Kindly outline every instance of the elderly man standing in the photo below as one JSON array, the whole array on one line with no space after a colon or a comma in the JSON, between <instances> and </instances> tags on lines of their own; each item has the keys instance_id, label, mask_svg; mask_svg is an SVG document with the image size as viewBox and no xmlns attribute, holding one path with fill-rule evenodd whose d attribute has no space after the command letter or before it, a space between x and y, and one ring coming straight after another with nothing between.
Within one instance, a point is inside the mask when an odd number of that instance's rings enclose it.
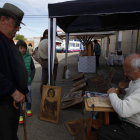
<instances>
[{"instance_id":1,"label":"elderly man standing","mask_svg":"<svg viewBox=\"0 0 140 140\"><path fill-rule=\"evenodd\" d=\"M109 96L112 106L119 116L119 122L115 124L106 126L104 126L98 129L98 133L97 134L98 140L140 140L140 55L138 54L133 54L126 58L123 65L124 70L124 74L131 80L129 84L129 87L125 89L125 94L123 99L121 99L117 96L118 92L115 88L110 88L107 92Z\"/></svg>"},{"instance_id":2,"label":"elderly man standing","mask_svg":"<svg viewBox=\"0 0 140 140\"><path fill-rule=\"evenodd\" d=\"M16 6L9 3L5 3L3 7L4 8L0 8L0 139L3 140L16 140L18 127L19 117L19 109L17 109L13 106L13 102L14 102L18 103L15 105L19 106L20 104L21 103L25 101L25 96L28 92L27 85L28 78L28 74L21 54L18 49L15 45L13 41L13 39L17 31L19 31L20 27L19 28L21 22L22 19L24 14L22 10L21 10L17 7Z\"/></svg>"}]
</instances>

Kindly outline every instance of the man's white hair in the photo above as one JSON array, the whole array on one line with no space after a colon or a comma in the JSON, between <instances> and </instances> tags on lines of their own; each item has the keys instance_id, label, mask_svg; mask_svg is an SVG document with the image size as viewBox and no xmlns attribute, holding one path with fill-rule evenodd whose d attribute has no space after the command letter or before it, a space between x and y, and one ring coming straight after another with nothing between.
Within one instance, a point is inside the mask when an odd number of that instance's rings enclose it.
<instances>
[{"instance_id":1,"label":"man's white hair","mask_svg":"<svg viewBox=\"0 0 140 140\"><path fill-rule=\"evenodd\" d=\"M130 66L131 64L131 66L134 70L134 72L136 72L140 66L140 57L134 57L131 61Z\"/></svg>"}]
</instances>

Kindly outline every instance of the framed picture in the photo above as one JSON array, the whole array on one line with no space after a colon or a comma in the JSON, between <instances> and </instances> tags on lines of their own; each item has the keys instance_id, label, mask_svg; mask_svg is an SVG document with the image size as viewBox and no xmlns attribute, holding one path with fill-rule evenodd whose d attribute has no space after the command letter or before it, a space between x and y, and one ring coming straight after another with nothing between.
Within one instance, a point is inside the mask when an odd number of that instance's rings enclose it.
<instances>
[{"instance_id":1,"label":"framed picture","mask_svg":"<svg viewBox=\"0 0 140 140\"><path fill-rule=\"evenodd\" d=\"M84 90L85 91L87 86L86 82L83 83L77 86L72 88L70 91L70 92L74 92L80 90Z\"/></svg>"},{"instance_id":2,"label":"framed picture","mask_svg":"<svg viewBox=\"0 0 140 140\"><path fill-rule=\"evenodd\" d=\"M93 83L96 82L100 81L105 79L103 75L99 75L99 76L92 77L92 81Z\"/></svg>"},{"instance_id":3,"label":"framed picture","mask_svg":"<svg viewBox=\"0 0 140 140\"><path fill-rule=\"evenodd\" d=\"M85 129L90 122L91 120L91 118L84 118L82 119L70 121L65 122L65 124L67 128L72 136L76 135L79 131L80 130L82 121L83 121L84 125L84 127Z\"/></svg>"},{"instance_id":4,"label":"framed picture","mask_svg":"<svg viewBox=\"0 0 140 140\"><path fill-rule=\"evenodd\" d=\"M84 126L84 122L83 119L80 125L80 128L77 134L76 135L75 140L86 140L86 130Z\"/></svg>"},{"instance_id":5,"label":"framed picture","mask_svg":"<svg viewBox=\"0 0 140 140\"><path fill-rule=\"evenodd\" d=\"M57 123L59 122L59 116L60 106L61 92L62 88L60 87L55 86L43 85L43 90L41 104L40 108L40 112L39 119L41 120Z\"/></svg>"},{"instance_id":6,"label":"framed picture","mask_svg":"<svg viewBox=\"0 0 140 140\"><path fill-rule=\"evenodd\" d=\"M95 86L96 84L97 86L108 82L108 81L104 79L105 80L102 80L94 82Z\"/></svg>"},{"instance_id":7,"label":"framed picture","mask_svg":"<svg viewBox=\"0 0 140 140\"><path fill-rule=\"evenodd\" d=\"M98 92L103 93L107 93L107 90L112 87L110 85L107 81L106 83L98 84L100 85L95 84L97 91Z\"/></svg>"},{"instance_id":8,"label":"framed picture","mask_svg":"<svg viewBox=\"0 0 140 140\"><path fill-rule=\"evenodd\" d=\"M87 84L87 78L86 77L82 79L81 80L76 82L76 83L73 84L73 87L78 86L78 85L83 83L86 82Z\"/></svg>"},{"instance_id":9,"label":"framed picture","mask_svg":"<svg viewBox=\"0 0 140 140\"><path fill-rule=\"evenodd\" d=\"M80 74L73 79L71 80L74 81L79 80L84 78L84 73L82 73Z\"/></svg>"},{"instance_id":10,"label":"framed picture","mask_svg":"<svg viewBox=\"0 0 140 140\"><path fill-rule=\"evenodd\" d=\"M83 91L81 90L79 91L69 93L65 93L62 99L61 98L61 102L69 101L75 99L80 98L82 95Z\"/></svg>"},{"instance_id":11,"label":"framed picture","mask_svg":"<svg viewBox=\"0 0 140 140\"><path fill-rule=\"evenodd\" d=\"M61 109L64 109L72 106L83 102L83 97L80 97L80 98L69 101L65 102L62 103L62 105Z\"/></svg>"}]
</instances>

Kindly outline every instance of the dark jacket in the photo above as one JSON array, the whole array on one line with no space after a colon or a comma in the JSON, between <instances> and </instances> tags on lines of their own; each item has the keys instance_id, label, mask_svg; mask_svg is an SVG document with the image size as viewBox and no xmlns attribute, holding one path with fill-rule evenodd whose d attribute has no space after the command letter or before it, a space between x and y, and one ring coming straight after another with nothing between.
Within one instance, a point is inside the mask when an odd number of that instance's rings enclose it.
<instances>
[{"instance_id":1,"label":"dark jacket","mask_svg":"<svg viewBox=\"0 0 140 140\"><path fill-rule=\"evenodd\" d=\"M96 55L101 55L101 47L99 43L96 43L94 47L95 56Z\"/></svg>"},{"instance_id":2,"label":"dark jacket","mask_svg":"<svg viewBox=\"0 0 140 140\"><path fill-rule=\"evenodd\" d=\"M27 94L28 92L27 86L25 87L25 86L21 88L20 84L18 83L21 83L21 78L18 76L20 75L17 67L17 61L13 53L12 47L13 45L15 46L14 42L12 43L10 43L6 37L0 32L0 104L12 104L13 102L13 98L11 96L15 91L16 89L23 93L23 94ZM22 58L22 55L21 56ZM27 85L27 82L26 84Z\"/></svg>"}]
</instances>

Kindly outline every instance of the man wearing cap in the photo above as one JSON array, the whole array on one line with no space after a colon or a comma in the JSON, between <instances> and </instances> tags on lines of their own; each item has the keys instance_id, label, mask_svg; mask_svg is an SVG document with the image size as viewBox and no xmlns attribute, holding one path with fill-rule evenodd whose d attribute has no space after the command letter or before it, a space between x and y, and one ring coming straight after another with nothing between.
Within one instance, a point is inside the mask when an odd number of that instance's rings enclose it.
<instances>
[{"instance_id":1,"label":"man wearing cap","mask_svg":"<svg viewBox=\"0 0 140 140\"><path fill-rule=\"evenodd\" d=\"M25 96L28 92L27 85L28 78L28 74L21 54L18 49L15 45L13 41L13 37L14 38L17 31L19 31L20 25L22 19L24 14L22 10L21 10L17 7L16 6L6 2L2 8L0 8L0 139L3 140L16 140L18 127L19 117L19 109L17 109L13 106L13 102L16 102L16 105L19 106L19 104L25 101Z\"/></svg>"}]
</instances>

